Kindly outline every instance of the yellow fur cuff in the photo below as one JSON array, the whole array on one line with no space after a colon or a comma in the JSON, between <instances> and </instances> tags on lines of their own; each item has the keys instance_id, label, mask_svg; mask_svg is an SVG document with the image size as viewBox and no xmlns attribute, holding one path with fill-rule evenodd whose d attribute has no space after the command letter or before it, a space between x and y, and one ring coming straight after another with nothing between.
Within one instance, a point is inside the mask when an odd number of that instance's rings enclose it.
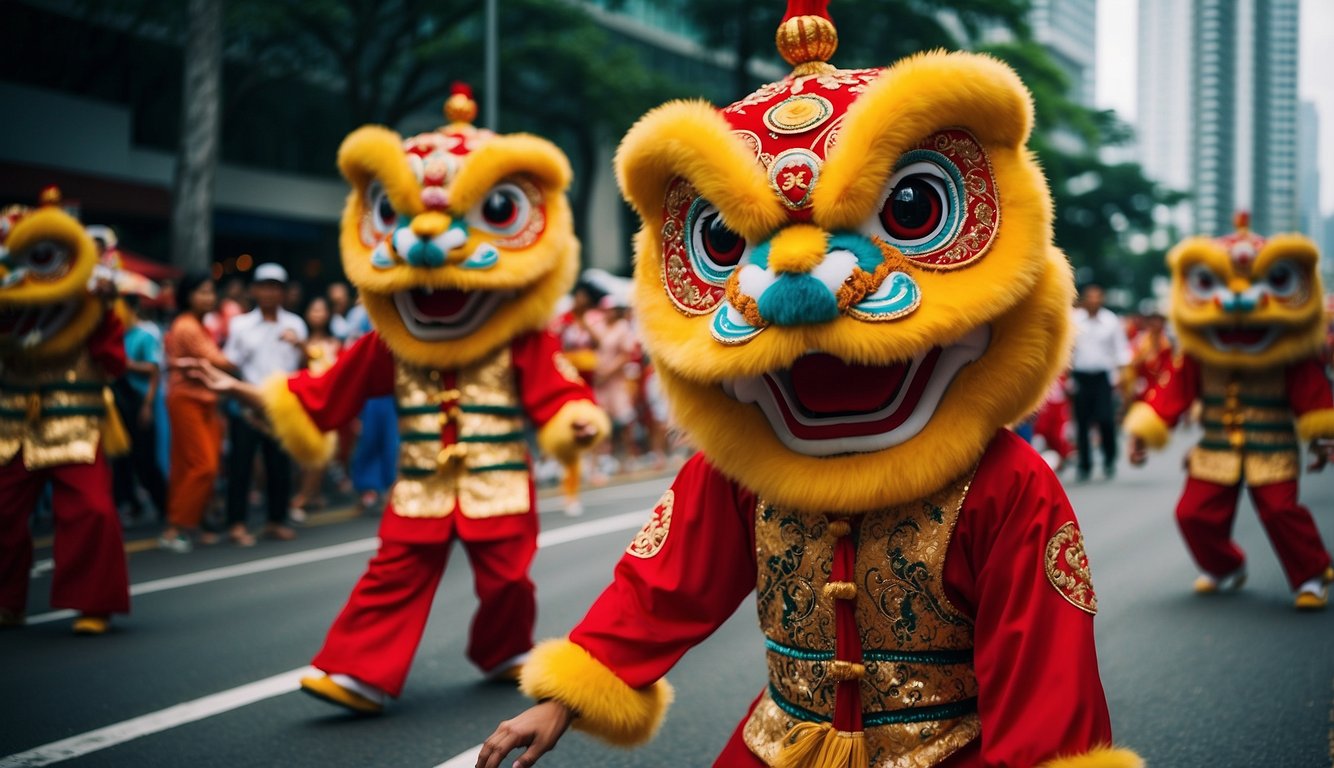
<instances>
[{"instance_id":1,"label":"yellow fur cuff","mask_svg":"<svg viewBox=\"0 0 1334 768\"><path fill-rule=\"evenodd\" d=\"M538 432L538 445L544 453L567 465L573 463L581 452L588 450L602 440L610 431L610 420L604 411L589 400L577 400L566 403ZM576 422L586 422L596 427L598 434L592 442L585 444L575 442L573 426Z\"/></svg>"},{"instance_id":2,"label":"yellow fur cuff","mask_svg":"<svg viewBox=\"0 0 1334 768\"><path fill-rule=\"evenodd\" d=\"M310 418L299 400L288 388L286 375L278 374L269 378L259 389L265 406L265 411L275 437L285 450L301 465L309 467L320 467L327 463L333 455L336 435L323 433Z\"/></svg>"},{"instance_id":3,"label":"yellow fur cuff","mask_svg":"<svg viewBox=\"0 0 1334 768\"><path fill-rule=\"evenodd\" d=\"M1100 747L1082 754L1057 758L1040 764L1037 768L1143 768L1144 762L1139 756L1130 750L1107 747Z\"/></svg>"},{"instance_id":4,"label":"yellow fur cuff","mask_svg":"<svg viewBox=\"0 0 1334 768\"><path fill-rule=\"evenodd\" d=\"M1334 409L1320 409L1307 412L1297 419L1296 427L1299 438L1303 441L1307 441L1319 438L1334 438Z\"/></svg>"},{"instance_id":5,"label":"yellow fur cuff","mask_svg":"<svg viewBox=\"0 0 1334 768\"><path fill-rule=\"evenodd\" d=\"M1168 425L1151 407L1142 402L1136 402L1128 410L1123 423L1126 432L1141 439L1148 447L1157 449L1165 446L1169 439L1170 433Z\"/></svg>"},{"instance_id":6,"label":"yellow fur cuff","mask_svg":"<svg viewBox=\"0 0 1334 768\"><path fill-rule=\"evenodd\" d=\"M574 727L618 746L634 746L648 741L654 736L673 698L673 690L664 678L643 690L632 688L582 648L566 639L552 639L539 644L523 666L520 683L521 692L535 699L556 699L577 712Z\"/></svg>"}]
</instances>

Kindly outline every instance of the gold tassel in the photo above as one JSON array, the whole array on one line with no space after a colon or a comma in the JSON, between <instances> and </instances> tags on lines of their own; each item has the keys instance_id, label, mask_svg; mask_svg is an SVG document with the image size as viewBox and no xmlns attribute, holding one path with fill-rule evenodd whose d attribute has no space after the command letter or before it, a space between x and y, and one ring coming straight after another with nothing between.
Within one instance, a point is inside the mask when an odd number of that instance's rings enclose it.
<instances>
[{"instance_id":1,"label":"gold tassel","mask_svg":"<svg viewBox=\"0 0 1334 768\"><path fill-rule=\"evenodd\" d=\"M130 450L130 438L127 430L116 407L112 390L108 387L103 387L103 397L106 413L101 435L103 452L109 457L116 457L128 454Z\"/></svg>"},{"instance_id":2,"label":"gold tassel","mask_svg":"<svg viewBox=\"0 0 1334 768\"><path fill-rule=\"evenodd\" d=\"M777 756L774 768L868 768L869 760L863 732L844 732L835 730L830 723L817 723L802 722L793 727L783 739L784 745Z\"/></svg>"},{"instance_id":3,"label":"gold tassel","mask_svg":"<svg viewBox=\"0 0 1334 768\"><path fill-rule=\"evenodd\" d=\"M42 401L39 392L32 392L28 398L26 410L26 424L30 427L35 426L40 419L42 408Z\"/></svg>"}]
</instances>

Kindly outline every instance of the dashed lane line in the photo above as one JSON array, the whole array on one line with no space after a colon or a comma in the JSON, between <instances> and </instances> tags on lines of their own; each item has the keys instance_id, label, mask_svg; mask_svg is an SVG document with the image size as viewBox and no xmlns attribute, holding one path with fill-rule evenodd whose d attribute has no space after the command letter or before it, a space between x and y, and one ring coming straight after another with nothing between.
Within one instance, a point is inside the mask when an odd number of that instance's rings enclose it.
<instances>
[{"instance_id":1,"label":"dashed lane line","mask_svg":"<svg viewBox=\"0 0 1334 768\"><path fill-rule=\"evenodd\" d=\"M8 756L0 759L0 768L29 768L46 765L78 757L296 690L300 678L312 672L311 667L302 667L250 683ZM152 593L309 563L374 550L379 539L372 538L147 582L131 587L132 595ZM541 533L538 538L539 549L639 527L652 510L645 509L566 526ZM449 768L459 768L474 763L479 746L470 753L466 752L443 764ZM73 611L58 611L29 618L28 623L39 623L73 615Z\"/></svg>"}]
</instances>

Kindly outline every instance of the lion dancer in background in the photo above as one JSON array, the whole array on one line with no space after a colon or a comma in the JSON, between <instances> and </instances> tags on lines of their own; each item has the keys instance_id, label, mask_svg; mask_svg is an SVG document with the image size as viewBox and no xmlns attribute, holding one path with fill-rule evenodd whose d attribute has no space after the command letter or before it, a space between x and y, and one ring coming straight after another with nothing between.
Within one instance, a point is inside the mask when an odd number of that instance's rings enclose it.
<instances>
[{"instance_id":1,"label":"lion dancer in background","mask_svg":"<svg viewBox=\"0 0 1334 768\"><path fill-rule=\"evenodd\" d=\"M126 367L122 323L101 296L105 291L88 288L98 257L96 247L82 226L59 207L60 191L51 186L43 190L40 209L10 208L0 215L0 628L24 624L33 546L27 524L47 483L51 484L56 541L51 606L76 610L75 633L97 635L107 631L111 614L129 612L129 589L120 522L113 500L111 472L106 458L128 451L127 433L117 414L109 385Z\"/></svg>"},{"instance_id":2,"label":"lion dancer in background","mask_svg":"<svg viewBox=\"0 0 1334 768\"><path fill-rule=\"evenodd\" d=\"M490 678L513 678L531 647L536 608L529 568L536 550L538 518L524 423L534 422L543 451L568 463L608 432L608 420L544 326L578 270L578 249L564 192L571 178L567 159L552 144L530 135L496 135L472 127L475 105L467 92L458 89L446 104L449 126L407 139L376 125L349 134L339 151L339 167L352 186L343 217L342 254L344 270L359 290L375 329L348 348L325 374L275 378L262 388L250 387L200 362L197 375L214 388L263 406L279 440L303 463L318 463L328 454L324 434L351 420L370 397L394 396L400 431L400 472L380 527L381 546L312 664L327 674L302 680L303 691L359 713L379 713L387 699L400 694L454 540L461 541L473 568L480 604L472 626L467 656Z\"/></svg>"},{"instance_id":3,"label":"lion dancer in background","mask_svg":"<svg viewBox=\"0 0 1334 768\"><path fill-rule=\"evenodd\" d=\"M1171 315L1184 352L1168 377L1155 385L1128 412L1124 427L1132 437L1131 462L1144 463L1146 447L1164 447L1171 428L1196 400L1203 400L1203 438L1189 453L1186 485L1175 512L1181 533L1201 573L1194 585L1198 593L1238 590L1246 579L1245 555L1231 536L1238 499L1244 483L1283 567L1299 610L1322 610L1328 602L1328 584L1334 580L1331 559L1309 510L1298 503L1299 442L1309 442L1314 459L1310 469L1320 471L1334 453L1334 400L1319 357L1324 325L1318 251L1310 241L1298 235L1282 235L1266 240L1249 232L1247 215L1238 214L1236 234L1216 239L1192 238L1180 244L1167 256L1173 282Z\"/></svg>"}]
</instances>

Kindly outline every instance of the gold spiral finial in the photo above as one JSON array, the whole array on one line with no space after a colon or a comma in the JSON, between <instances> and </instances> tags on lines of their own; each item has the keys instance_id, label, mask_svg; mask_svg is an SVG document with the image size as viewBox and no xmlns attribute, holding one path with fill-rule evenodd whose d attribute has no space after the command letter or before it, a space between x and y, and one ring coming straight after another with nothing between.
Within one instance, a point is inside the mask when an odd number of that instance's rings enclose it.
<instances>
[{"instance_id":1,"label":"gold spiral finial","mask_svg":"<svg viewBox=\"0 0 1334 768\"><path fill-rule=\"evenodd\" d=\"M470 124L475 120L478 110L471 88L467 84L455 82L451 89L451 94L446 101L444 107L444 114L448 123L453 124L457 123Z\"/></svg>"},{"instance_id":2,"label":"gold spiral finial","mask_svg":"<svg viewBox=\"0 0 1334 768\"><path fill-rule=\"evenodd\" d=\"M828 0L789 0L787 13L777 31L775 41L779 52L786 61L794 66L794 75L818 74L835 70L828 62L837 48L838 40L837 31L827 12Z\"/></svg>"}]
</instances>

